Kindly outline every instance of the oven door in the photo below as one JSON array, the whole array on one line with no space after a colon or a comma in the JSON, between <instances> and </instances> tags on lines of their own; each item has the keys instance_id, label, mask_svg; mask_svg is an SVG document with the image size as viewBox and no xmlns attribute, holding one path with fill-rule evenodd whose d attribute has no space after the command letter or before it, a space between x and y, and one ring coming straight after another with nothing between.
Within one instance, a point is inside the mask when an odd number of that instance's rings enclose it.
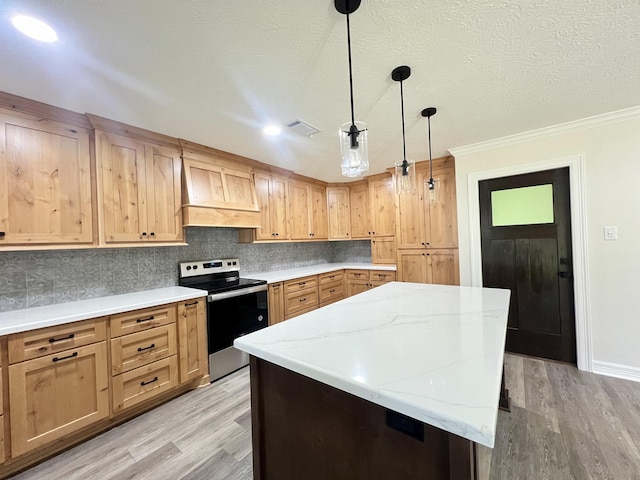
<instances>
[{"instance_id":1,"label":"oven door","mask_svg":"<svg viewBox=\"0 0 640 480\"><path fill-rule=\"evenodd\" d=\"M208 337L209 369L212 382L248 364L248 355L233 347L233 341L241 336L268 326L267 285L260 285L239 290L209 295L207 307Z\"/></svg>"}]
</instances>

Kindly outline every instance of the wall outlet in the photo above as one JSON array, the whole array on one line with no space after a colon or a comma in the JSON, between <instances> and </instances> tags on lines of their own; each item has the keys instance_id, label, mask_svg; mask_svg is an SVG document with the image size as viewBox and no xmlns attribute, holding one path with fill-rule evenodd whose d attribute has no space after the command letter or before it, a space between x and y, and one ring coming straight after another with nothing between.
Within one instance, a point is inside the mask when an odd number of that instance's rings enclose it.
<instances>
[{"instance_id":1,"label":"wall outlet","mask_svg":"<svg viewBox=\"0 0 640 480\"><path fill-rule=\"evenodd\" d=\"M604 240L616 240L618 239L617 228L616 226L606 226L603 228L604 232Z\"/></svg>"}]
</instances>

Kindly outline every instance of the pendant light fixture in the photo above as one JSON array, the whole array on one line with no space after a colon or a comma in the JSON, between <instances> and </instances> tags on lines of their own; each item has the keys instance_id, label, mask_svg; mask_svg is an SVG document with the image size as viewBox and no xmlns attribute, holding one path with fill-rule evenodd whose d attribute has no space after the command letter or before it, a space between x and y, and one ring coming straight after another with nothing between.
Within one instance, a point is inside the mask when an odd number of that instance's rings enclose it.
<instances>
[{"instance_id":1,"label":"pendant light fixture","mask_svg":"<svg viewBox=\"0 0 640 480\"><path fill-rule=\"evenodd\" d=\"M399 66L393 70L391 76L394 81L398 81L400 84L401 110L402 124L402 135L403 159L395 164L396 193L400 194L401 192L415 193L416 189L416 178L415 165L414 161L408 161L406 157L405 129L404 112L403 85L403 81L410 77L411 71L410 66Z\"/></svg>"},{"instance_id":2,"label":"pendant light fixture","mask_svg":"<svg viewBox=\"0 0 640 480\"><path fill-rule=\"evenodd\" d=\"M368 147L367 131L366 124L359 121L355 121L354 111L351 42L350 30L349 15L357 10L362 0L335 0L335 7L338 12L346 15L349 70L351 121L346 123L341 126L339 132L342 160L341 165L342 175L348 177L357 177L365 175L369 170Z\"/></svg>"},{"instance_id":3,"label":"pendant light fixture","mask_svg":"<svg viewBox=\"0 0 640 480\"><path fill-rule=\"evenodd\" d=\"M428 191L429 200L432 202L437 202L439 194L440 187L440 183L439 179L433 180L432 161L431 136L430 118L436 114L437 110L435 107L429 107L422 110L421 114L423 117L427 117L428 123L428 134L429 156L429 178L426 182L426 186Z\"/></svg>"}]
</instances>

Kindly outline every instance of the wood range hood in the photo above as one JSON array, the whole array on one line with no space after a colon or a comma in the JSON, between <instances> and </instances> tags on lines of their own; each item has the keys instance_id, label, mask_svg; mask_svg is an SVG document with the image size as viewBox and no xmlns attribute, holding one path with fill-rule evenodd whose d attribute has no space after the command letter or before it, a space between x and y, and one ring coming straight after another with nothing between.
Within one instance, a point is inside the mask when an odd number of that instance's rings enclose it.
<instances>
[{"instance_id":1,"label":"wood range hood","mask_svg":"<svg viewBox=\"0 0 640 480\"><path fill-rule=\"evenodd\" d=\"M186 141L181 139L183 166L183 226L192 226L256 228L262 226L252 169L248 159Z\"/></svg>"}]
</instances>

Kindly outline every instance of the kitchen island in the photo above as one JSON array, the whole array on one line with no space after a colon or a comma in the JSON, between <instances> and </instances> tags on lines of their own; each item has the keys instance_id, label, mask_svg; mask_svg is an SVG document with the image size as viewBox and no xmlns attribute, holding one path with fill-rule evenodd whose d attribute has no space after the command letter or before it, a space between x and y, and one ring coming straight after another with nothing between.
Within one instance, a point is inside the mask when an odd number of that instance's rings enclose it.
<instances>
[{"instance_id":1,"label":"kitchen island","mask_svg":"<svg viewBox=\"0 0 640 480\"><path fill-rule=\"evenodd\" d=\"M509 296L506 290L393 282L238 339L234 346L251 354L251 376L254 479L368 478L475 479L476 442L493 448L502 374Z\"/></svg>"}]
</instances>

